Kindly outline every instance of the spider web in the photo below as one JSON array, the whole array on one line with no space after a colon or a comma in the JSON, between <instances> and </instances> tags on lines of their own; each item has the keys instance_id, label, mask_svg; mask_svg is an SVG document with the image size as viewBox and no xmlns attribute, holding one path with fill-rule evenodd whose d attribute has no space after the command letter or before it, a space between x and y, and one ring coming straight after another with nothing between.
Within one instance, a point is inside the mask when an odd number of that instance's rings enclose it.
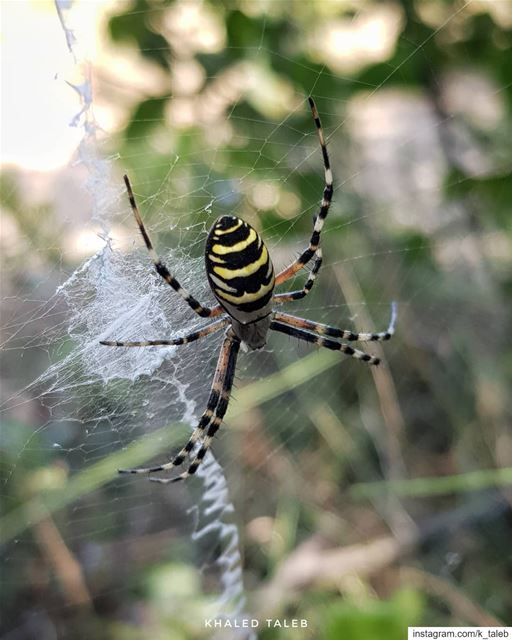
<instances>
[{"instance_id":1,"label":"spider web","mask_svg":"<svg viewBox=\"0 0 512 640\"><path fill-rule=\"evenodd\" d=\"M209 617L240 621L248 613L244 582L254 591L257 577L242 572L244 550L237 524L250 519L247 537L276 506L272 481L287 474L271 468L274 463L302 466L305 485L316 464L303 456L314 444L307 427L329 438L333 419L355 451L367 447L348 468L355 479L404 477L406 464L398 443L415 409L407 404L408 374L395 367L392 387L377 378L377 391L367 384L372 372L347 360L337 363L301 344L271 335L264 350L240 355L231 409L215 446L195 479L184 486L157 487L141 478L116 477L116 468L160 460L183 444L206 404L222 334L186 346L152 349L109 349L98 344L101 339L135 340L177 337L206 325L155 274L134 223L119 175L129 169L140 209L158 251L177 279L205 305L214 304L203 273L202 246L213 219L232 211L251 222L266 219L264 236L277 267L285 266L305 245L323 188L321 154L305 100L289 78L266 73L257 57L288 61L284 53L264 46L274 18L270 12L255 40L254 54L210 78L201 100L176 99L166 116L178 128L198 124L179 140L166 127L140 136L128 130L129 145L116 152L115 134L99 125L91 75L95 75L102 101L126 92L126 80L111 88L113 77L87 65L72 7L60 2L57 6L70 54L80 68L80 79L69 83L82 103L72 124L84 132L77 159L89 196L90 218L79 223L102 239L101 247L55 283L55 277L41 277L38 297L6 295L4 370L15 369L18 358L30 358L30 376L14 381L4 406L8 455L3 468L9 511L3 530L7 543L2 558L9 580L15 581L12 571L35 552L24 533L32 525L41 549L49 549L44 526L55 516L57 527L102 600L121 601L138 575L154 562L157 567L141 584L159 586L166 618L194 620L184 637ZM448 353L466 331L470 342L481 319L481 310L455 331L450 319L463 305L449 294L470 264L475 285L500 310L499 295L489 288L490 269L474 257L493 240L484 236L477 248L464 204L444 198L443 185L453 164L467 176L496 172L504 157L488 154L465 131L451 125L452 114L436 112L425 97L396 88L394 81L420 58L429 39L448 33L473 3L462 3L448 11L432 35L426 36L378 83L367 82L347 101L320 92L326 82L339 82L343 69L320 48L315 52L322 67L295 62L291 68L306 75L323 120L336 181L335 197L323 237L325 286L285 311L319 321L359 330L386 329L392 298L400 303L399 338L385 345L386 357L400 365L402 350ZM414 515L396 497L374 503L375 509L399 540L415 534ZM177 3L167 13L192 7L212 38L219 37L219 16L192 3ZM167 18L168 39L193 37L182 14ZM401 12L389 6L382 22L400 44ZM422 260L424 250L433 251L435 268L424 270L419 281L415 261ZM131 15L163 25L163 11L144 8ZM26 421L29 411L38 411L37 430L10 430ZM499 317L488 314L484 319L495 332L494 352L500 349ZM281 382L280 370L304 377L305 386ZM389 398L397 394L403 407L386 421L379 413L401 406ZM149 149L160 152L163 167L153 167ZM270 476L255 488L249 484L264 469ZM356 30L365 13L355 9L351 29ZM101 575L118 570L120 553L125 564L119 577ZM253 442L240 435L254 422ZM333 450L347 454L334 435ZM303 389L314 385L321 400ZM240 629L235 637L257 637ZM47 464L46 477L33 472ZM488 97L504 88L490 86ZM124 614L124 619L136 623L135 615ZM289 288L301 286L303 274ZM225 627L217 637L230 637ZM188 68L189 80L198 69Z\"/></svg>"}]
</instances>

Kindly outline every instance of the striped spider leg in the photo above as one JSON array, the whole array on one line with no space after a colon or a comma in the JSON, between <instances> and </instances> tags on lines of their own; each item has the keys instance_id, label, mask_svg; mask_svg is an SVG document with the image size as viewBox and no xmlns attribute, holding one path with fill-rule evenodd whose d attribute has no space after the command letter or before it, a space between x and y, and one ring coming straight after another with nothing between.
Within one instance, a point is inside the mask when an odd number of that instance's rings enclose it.
<instances>
[{"instance_id":1,"label":"striped spider leg","mask_svg":"<svg viewBox=\"0 0 512 640\"><path fill-rule=\"evenodd\" d=\"M396 320L396 304L393 302L391 320L387 331L378 333L355 333L351 331L339 329L276 311L270 326L271 329L329 349L341 351L347 355L377 366L381 360L377 357L371 356L350 346L331 339L336 338L351 341L382 341L389 340L393 334ZM276 276L276 285L284 283L292 277L314 257L315 261L304 286L299 290L273 295L273 303L279 303L291 302L304 298L311 290L322 264L322 252L320 246L320 235L332 201L333 191L333 178L324 133L316 106L311 96L309 102L317 130L323 159L325 182L323 196L319 211L314 220L314 226L309 245L306 249L295 261Z\"/></svg>"},{"instance_id":2,"label":"striped spider leg","mask_svg":"<svg viewBox=\"0 0 512 640\"><path fill-rule=\"evenodd\" d=\"M174 478L150 478L153 481L165 484L182 480L195 473L210 447L213 439L223 419L227 409L233 383L237 357L240 346L240 341L236 336L231 328L229 328L221 348L206 408L186 444L170 462L148 468L118 469L119 473L126 474L141 474L167 471L180 466L193 451L196 443L201 442L201 446L195 455L186 471Z\"/></svg>"},{"instance_id":3,"label":"striped spider leg","mask_svg":"<svg viewBox=\"0 0 512 640\"><path fill-rule=\"evenodd\" d=\"M171 274L154 249L152 242L142 220L133 192L128 176L124 175L124 180L128 194L130 204L136 221L146 246L154 265L156 271L183 299L192 309L196 313L202 317L213 317L219 315L223 311L219 304L212 309L204 306L200 303L184 288L180 284L176 278Z\"/></svg>"},{"instance_id":4,"label":"striped spider leg","mask_svg":"<svg viewBox=\"0 0 512 640\"><path fill-rule=\"evenodd\" d=\"M331 350L340 351L349 356L363 361L376 366L380 363L380 358L369 355L342 342L338 342L332 338L349 341L370 342L379 342L389 340L394 335L397 313L396 302L392 302L391 317L387 330L382 332L360 333L341 329L294 316L286 313L276 312L271 324L270 329Z\"/></svg>"},{"instance_id":5,"label":"striped spider leg","mask_svg":"<svg viewBox=\"0 0 512 640\"><path fill-rule=\"evenodd\" d=\"M180 453L175 457L173 467L177 466L182 463L184 457L179 456L190 452L200 436L204 435L200 447L191 462L187 470L173 478L150 478L151 481L163 484L173 483L181 481L194 474L210 448L214 437L220 426L227 410L234 380L237 359L241 343L232 329L228 329L220 354L210 396L207 407L196 429L198 435L194 440L194 433ZM216 400L215 408L211 408Z\"/></svg>"},{"instance_id":6,"label":"striped spider leg","mask_svg":"<svg viewBox=\"0 0 512 640\"><path fill-rule=\"evenodd\" d=\"M307 280L302 289L290 292L275 294L272 300L276 303L292 302L303 298L311 291L318 273L322 264L322 251L319 246L316 251L314 263Z\"/></svg>"},{"instance_id":7,"label":"striped spider leg","mask_svg":"<svg viewBox=\"0 0 512 640\"><path fill-rule=\"evenodd\" d=\"M328 153L322 126L314 100L310 96L308 99L318 135L323 159L325 182L322 201L318 212L314 219L313 231L308 246L293 263L277 274L275 282L276 286L282 284L291 278L316 255L316 260L308 281L301 292L292 292L288 294L278 295L273 299L277 302L286 302L304 297L311 289L322 262L322 256L319 247L320 235L332 201L333 191L333 177Z\"/></svg>"},{"instance_id":8,"label":"striped spider leg","mask_svg":"<svg viewBox=\"0 0 512 640\"><path fill-rule=\"evenodd\" d=\"M161 346L178 346L190 343L200 339L217 331L229 323L229 319L225 317L208 325L201 329L177 338L166 340L125 341L111 341L101 340L100 344L105 346L118 347L138 347Z\"/></svg>"}]
</instances>

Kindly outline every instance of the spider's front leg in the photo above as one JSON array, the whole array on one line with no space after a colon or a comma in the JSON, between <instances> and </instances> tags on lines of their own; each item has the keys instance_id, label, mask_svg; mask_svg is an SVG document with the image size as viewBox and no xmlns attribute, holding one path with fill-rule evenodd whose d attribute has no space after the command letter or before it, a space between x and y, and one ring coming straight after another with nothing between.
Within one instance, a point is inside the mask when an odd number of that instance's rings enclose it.
<instances>
[{"instance_id":1,"label":"spider's front leg","mask_svg":"<svg viewBox=\"0 0 512 640\"><path fill-rule=\"evenodd\" d=\"M295 301L304 298L311 290L315 282L318 273L322 264L322 251L320 247L316 250L316 257L308 278L302 289L284 293L275 294L272 299L276 303L282 303Z\"/></svg>"},{"instance_id":2,"label":"spider's front leg","mask_svg":"<svg viewBox=\"0 0 512 640\"><path fill-rule=\"evenodd\" d=\"M201 446L186 472L174 479L160 478L151 478L151 480L162 483L175 482L195 473L210 446L212 440L221 423L227 409L235 371L236 361L240 346L240 342L231 329L228 330L220 352L212 385L206 408L187 443L170 462L147 468L140 468L119 470L119 473L128 474L135 474L152 473L170 470L181 465L190 454L207 429L208 430Z\"/></svg>"},{"instance_id":3,"label":"spider's front leg","mask_svg":"<svg viewBox=\"0 0 512 640\"><path fill-rule=\"evenodd\" d=\"M321 123L317 109L313 99L310 96L308 99L317 130L323 159L325 184L320 208L314 219L314 226L309 245L295 261L276 276L276 285L279 285L287 281L309 262L316 254L318 260L318 254L320 239L320 235L326 218L328 214L333 195L333 177L323 129Z\"/></svg>"},{"instance_id":4,"label":"spider's front leg","mask_svg":"<svg viewBox=\"0 0 512 640\"><path fill-rule=\"evenodd\" d=\"M124 180L128 194L130 204L136 221L147 249L153 262L156 271L183 299L200 317L213 317L219 315L223 311L219 304L212 309L204 306L199 302L184 288L180 284L176 278L171 274L154 249L152 242L142 220L128 176L124 174Z\"/></svg>"}]
</instances>

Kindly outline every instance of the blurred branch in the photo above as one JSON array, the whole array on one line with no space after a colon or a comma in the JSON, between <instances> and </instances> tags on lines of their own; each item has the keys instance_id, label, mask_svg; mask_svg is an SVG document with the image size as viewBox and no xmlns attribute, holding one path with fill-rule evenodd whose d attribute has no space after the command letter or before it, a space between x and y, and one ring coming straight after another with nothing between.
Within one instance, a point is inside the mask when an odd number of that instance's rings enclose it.
<instances>
[{"instance_id":1,"label":"blurred branch","mask_svg":"<svg viewBox=\"0 0 512 640\"><path fill-rule=\"evenodd\" d=\"M493 616L463 593L453 584L448 581L415 568L409 567L401 568L400 574L402 579L406 584L414 586L423 590L432 596L440 600L451 609L453 615L459 618L466 623L477 626L504 627L504 623Z\"/></svg>"},{"instance_id":2,"label":"blurred branch","mask_svg":"<svg viewBox=\"0 0 512 640\"><path fill-rule=\"evenodd\" d=\"M461 507L444 511L425 521L413 531L408 532L408 537L387 536L344 547L326 548L326 541L318 536L311 537L285 558L269 584L261 590L257 598L257 613L262 618L280 614L289 602L294 601L299 593L315 587L339 589L345 576L371 577L412 552L421 545L426 544L440 536L457 535L460 530L468 530L482 522L488 524L503 517L509 511L507 502L500 497L486 495L477 505L474 500ZM500 622L488 614L459 592L456 587L438 578L417 572L414 576L407 573L416 584L439 596L445 597L452 610L466 620L482 620L478 624L485 626L501 626Z\"/></svg>"},{"instance_id":3,"label":"blurred branch","mask_svg":"<svg viewBox=\"0 0 512 640\"><path fill-rule=\"evenodd\" d=\"M429 477L399 480L354 484L350 490L350 495L354 500L371 499L390 493L404 497L426 497L454 493L461 493L486 489L494 487L504 487L512 485L512 467L500 469L494 469L478 470L462 474L437 477Z\"/></svg>"},{"instance_id":4,"label":"blurred branch","mask_svg":"<svg viewBox=\"0 0 512 640\"><path fill-rule=\"evenodd\" d=\"M299 592L315 587L328 588L338 588L343 578L348 575L369 576L392 564L408 548L403 543L391 536L376 539L367 543L351 545L346 547L326 549L324 541L318 537L313 537L304 542L283 561L269 585L264 588L259 595L257 609L260 618L271 617L285 608L287 603L293 600Z\"/></svg>"},{"instance_id":5,"label":"blurred branch","mask_svg":"<svg viewBox=\"0 0 512 640\"><path fill-rule=\"evenodd\" d=\"M303 384L308 383L311 379L334 366L340 362L339 354L325 351L315 350L306 356L277 372L259 381L246 386L237 392L237 401L229 415L238 415L247 410L259 405Z\"/></svg>"},{"instance_id":6,"label":"blurred branch","mask_svg":"<svg viewBox=\"0 0 512 640\"><path fill-rule=\"evenodd\" d=\"M54 522L51 517L41 519L34 528L35 536L44 555L49 563L53 567L57 580L60 585L63 596L68 603L75 606L84 606L91 607L92 599L87 587L80 565L68 548Z\"/></svg>"}]
</instances>

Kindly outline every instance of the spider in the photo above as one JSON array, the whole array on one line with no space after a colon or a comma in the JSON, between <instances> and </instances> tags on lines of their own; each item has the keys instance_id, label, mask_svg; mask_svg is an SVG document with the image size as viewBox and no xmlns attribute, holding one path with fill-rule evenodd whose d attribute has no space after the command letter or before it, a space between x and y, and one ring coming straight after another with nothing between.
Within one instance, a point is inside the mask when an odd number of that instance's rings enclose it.
<instances>
[{"instance_id":1,"label":"spider","mask_svg":"<svg viewBox=\"0 0 512 640\"><path fill-rule=\"evenodd\" d=\"M142 347L182 345L195 341L226 328L206 408L187 443L169 462L146 468L120 469L118 473L149 474L171 470L182 465L188 457L190 466L177 477L151 477L150 480L161 483L178 482L195 473L208 451L227 410L233 383L237 358L241 345L251 350L262 348L266 343L269 329L331 350L338 351L372 365L378 365L381 360L340 341L387 341L393 335L397 309L393 303L391 320L387 331L376 333L356 333L312 321L274 310L273 306L302 299L311 291L322 263L320 237L333 195L333 178L322 126L314 100L309 96L309 103L318 135L323 161L325 182L321 204L314 221L312 234L307 248L287 267L276 275L267 249L262 239L253 227L238 217L225 215L214 223L206 239L205 252L206 276L213 293L219 304L212 308L205 307L184 289L163 263L156 252L140 215L129 179L125 174L124 180L133 214L157 273L167 282L200 317L219 318L201 329L170 340L120 341L101 341L102 345L113 347ZM302 289L284 293L274 293L275 287L286 282L314 259L313 265Z\"/></svg>"}]
</instances>

